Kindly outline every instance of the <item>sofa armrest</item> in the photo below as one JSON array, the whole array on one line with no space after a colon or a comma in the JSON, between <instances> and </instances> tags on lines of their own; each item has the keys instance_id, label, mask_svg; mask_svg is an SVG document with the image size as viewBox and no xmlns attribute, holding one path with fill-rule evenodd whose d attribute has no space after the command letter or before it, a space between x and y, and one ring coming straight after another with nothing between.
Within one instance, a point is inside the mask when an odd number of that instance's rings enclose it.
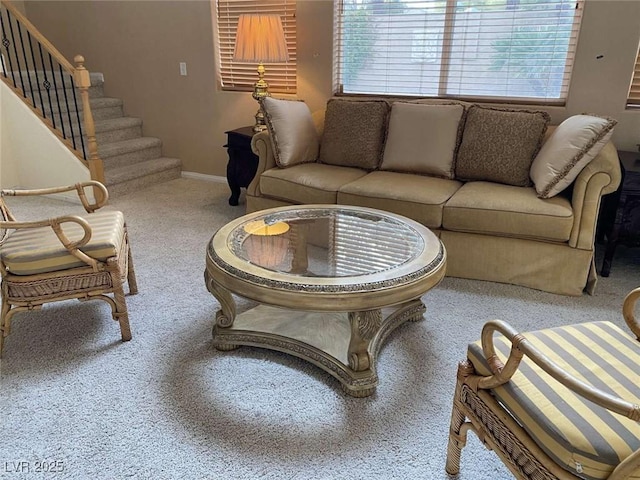
<instances>
[{"instance_id":1,"label":"sofa armrest","mask_svg":"<svg viewBox=\"0 0 640 480\"><path fill-rule=\"evenodd\" d=\"M251 146L253 152L257 155L259 159L256 173L251 183L247 188L247 195L257 197L261 196L260 185L260 178L262 173L269 169L274 168L276 164L271 142L268 131L264 129L264 131L257 133L252 137Z\"/></svg>"},{"instance_id":2,"label":"sofa armrest","mask_svg":"<svg viewBox=\"0 0 640 480\"><path fill-rule=\"evenodd\" d=\"M616 148L610 141L602 150L581 172L574 182L572 201L574 213L574 223L569 242L571 247L587 250L593 250L596 226L602 196L616 191L621 181L621 170Z\"/></svg>"}]
</instances>

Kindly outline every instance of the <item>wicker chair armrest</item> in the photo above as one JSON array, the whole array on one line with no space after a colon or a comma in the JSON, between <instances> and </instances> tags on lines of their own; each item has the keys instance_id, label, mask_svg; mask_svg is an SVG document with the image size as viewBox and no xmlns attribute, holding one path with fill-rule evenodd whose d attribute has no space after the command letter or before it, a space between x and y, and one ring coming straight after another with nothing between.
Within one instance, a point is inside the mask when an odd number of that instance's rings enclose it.
<instances>
[{"instance_id":1,"label":"wicker chair armrest","mask_svg":"<svg viewBox=\"0 0 640 480\"><path fill-rule=\"evenodd\" d=\"M76 190L80 200L85 210L89 213L91 213L105 205L108 200L108 190L103 184L97 181L88 181L66 186L24 190L6 189L0 190L0 196L29 196L53 194ZM86 188L90 187L96 189L100 192L94 196L96 199L95 203L90 203L86 195Z\"/></svg>"},{"instance_id":2,"label":"wicker chair armrest","mask_svg":"<svg viewBox=\"0 0 640 480\"><path fill-rule=\"evenodd\" d=\"M92 267L95 271L99 271L98 262L81 251L80 248L88 243L91 238L92 232L91 227L87 221L79 216L72 215L68 215L45 220L24 222L10 221L4 221L0 222L0 229L21 229L45 227L51 227L61 243L70 254ZM70 240L61 226L65 223L77 223L83 230L83 237L77 240Z\"/></svg>"},{"instance_id":3,"label":"wicker chair armrest","mask_svg":"<svg viewBox=\"0 0 640 480\"><path fill-rule=\"evenodd\" d=\"M491 389L508 382L517 370L523 356L525 355L552 377L577 394L607 409L636 421L640 421L640 406L605 392L585 383L560 367L532 344L524 335L520 334L509 324L500 320L492 320L485 324L482 331L482 345L483 351L493 375L481 379L478 384L478 388L485 389ZM495 332L502 334L511 342L512 346L507 362L503 364L496 354L493 339Z\"/></svg>"}]
</instances>

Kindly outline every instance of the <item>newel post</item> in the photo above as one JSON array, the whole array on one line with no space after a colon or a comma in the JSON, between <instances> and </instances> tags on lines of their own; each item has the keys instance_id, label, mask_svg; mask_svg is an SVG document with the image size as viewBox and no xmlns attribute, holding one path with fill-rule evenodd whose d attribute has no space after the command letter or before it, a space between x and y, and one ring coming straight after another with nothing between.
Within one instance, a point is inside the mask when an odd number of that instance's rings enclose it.
<instances>
[{"instance_id":1,"label":"newel post","mask_svg":"<svg viewBox=\"0 0 640 480\"><path fill-rule=\"evenodd\" d=\"M96 180L104 184L105 182L103 164L102 160L98 157L98 150L95 133L95 126L90 106L88 90L91 84L89 72L84 66L85 58L81 55L77 55L73 58L76 65L74 72L74 80L80 92L84 116L83 121L88 142L88 147L89 157L87 160L90 173L92 180ZM94 194L102 196L102 192L95 188Z\"/></svg>"}]
</instances>

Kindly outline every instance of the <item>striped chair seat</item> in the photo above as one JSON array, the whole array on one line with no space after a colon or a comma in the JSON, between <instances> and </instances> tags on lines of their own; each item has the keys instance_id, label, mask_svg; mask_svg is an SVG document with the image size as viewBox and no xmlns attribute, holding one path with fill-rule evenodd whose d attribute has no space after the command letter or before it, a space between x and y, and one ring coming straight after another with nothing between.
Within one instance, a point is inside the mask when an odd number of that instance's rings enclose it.
<instances>
[{"instance_id":1,"label":"striped chair seat","mask_svg":"<svg viewBox=\"0 0 640 480\"><path fill-rule=\"evenodd\" d=\"M69 269L87 265L68 252L50 227L20 229L12 232L3 245L0 255L9 272L15 275L29 275ZM118 211L104 211L82 216L89 224L92 230L91 240L79 250L93 258L103 261L110 257L116 256L120 251L124 238L125 227L123 214ZM80 225L70 222L62 224L62 228L69 239L74 240L80 239L84 233Z\"/></svg>"},{"instance_id":2,"label":"striped chair seat","mask_svg":"<svg viewBox=\"0 0 640 480\"><path fill-rule=\"evenodd\" d=\"M640 424L609 411L577 395L551 377L525 356L511 381L491 391L545 452L561 466L573 474L586 479L606 479L619 463L640 447ZM640 405L640 343L610 322L594 322L525 333L525 337L536 347L561 367L586 383ZM483 375L491 375L479 341L469 346L468 357L477 372ZM495 335L495 349L505 362L511 346L503 336ZM629 478L640 479L640 471Z\"/></svg>"}]
</instances>

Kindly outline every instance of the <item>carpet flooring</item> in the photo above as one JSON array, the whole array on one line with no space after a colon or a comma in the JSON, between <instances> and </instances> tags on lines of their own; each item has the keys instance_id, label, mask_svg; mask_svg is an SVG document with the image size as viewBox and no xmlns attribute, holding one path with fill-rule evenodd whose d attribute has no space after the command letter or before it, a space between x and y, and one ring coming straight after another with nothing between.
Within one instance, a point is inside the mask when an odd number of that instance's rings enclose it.
<instances>
[{"instance_id":1,"label":"carpet flooring","mask_svg":"<svg viewBox=\"0 0 640 480\"><path fill-rule=\"evenodd\" d=\"M16 314L1 364L0 415L0 478L117 479L447 479L444 467L456 363L464 358L467 344L478 338L484 321L500 317L522 331L607 318L622 326L621 307L624 296L639 283L640 255L638 250L619 248L609 278L600 278L595 296L565 297L510 285L448 278L422 298L428 308L423 321L402 326L390 336L381 351L378 370L380 384L375 395L361 400L344 395L335 379L314 366L296 358L263 349L245 347L229 352L216 351L211 344L211 330L218 303L204 287L205 246L216 229L244 212L244 206L232 207L227 204L227 185L182 178L113 199L107 208L122 210L128 222L140 294L127 297L133 340L120 343L118 324L111 320L109 307L103 302L59 302L38 311ZM472 434L462 456L460 480L512 479L506 468ZM19 220L81 211L78 205L52 199L7 199Z\"/></svg>"}]
</instances>

